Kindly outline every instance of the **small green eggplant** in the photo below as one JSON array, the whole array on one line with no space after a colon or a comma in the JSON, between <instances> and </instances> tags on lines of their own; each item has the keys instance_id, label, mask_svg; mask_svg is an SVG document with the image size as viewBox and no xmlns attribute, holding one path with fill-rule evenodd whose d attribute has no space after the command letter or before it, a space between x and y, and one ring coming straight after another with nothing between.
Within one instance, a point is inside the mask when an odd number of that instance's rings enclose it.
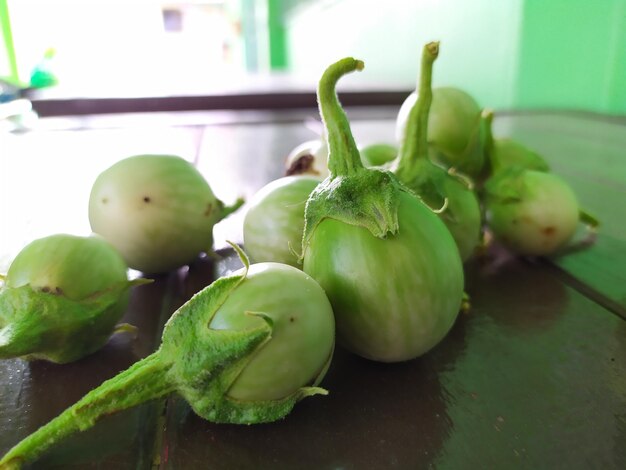
<instances>
[{"instance_id":1,"label":"small green eggplant","mask_svg":"<svg viewBox=\"0 0 626 470\"><path fill-rule=\"evenodd\" d=\"M251 259L255 262L264 262L269 261L287 264L300 268L299 257L295 250L300 250L303 237L305 204L310 194L320 182L317 178L307 175L282 177L269 183L258 191L252 198L244 219L243 230L244 246Z\"/></svg>"},{"instance_id":2,"label":"small green eggplant","mask_svg":"<svg viewBox=\"0 0 626 470\"><path fill-rule=\"evenodd\" d=\"M531 256L544 256L552 254L566 245L575 233L579 220L580 211L577 199L571 188L559 177L553 174L514 166L501 171L487 181L485 186L487 213L487 222L495 237L515 253Z\"/></svg>"},{"instance_id":3,"label":"small green eggplant","mask_svg":"<svg viewBox=\"0 0 626 470\"><path fill-rule=\"evenodd\" d=\"M244 200L239 200L229 208L216 197L204 177L192 164L180 157L168 155L138 155L119 161L101 173L94 183L89 200L89 219L92 230L102 236L118 250L130 268L146 273L159 273L173 270L191 262L201 253L212 250L214 225L242 205Z\"/></svg>"},{"instance_id":4,"label":"small green eggplant","mask_svg":"<svg viewBox=\"0 0 626 470\"><path fill-rule=\"evenodd\" d=\"M405 134L398 159L392 164L392 170L404 184L412 190L427 204L432 208L439 209L438 215L450 231L455 241L462 260L466 260L472 255L479 244L481 232L481 212L478 198L473 189L473 184L470 179L459 174L452 170L446 170L429 159L428 131L430 124L430 111L433 100L433 92L431 86L433 65L439 54L439 42L432 42L424 46L422 51L420 76L418 85L419 93L417 100L407 116Z\"/></svg>"},{"instance_id":5,"label":"small green eggplant","mask_svg":"<svg viewBox=\"0 0 626 470\"><path fill-rule=\"evenodd\" d=\"M494 138L491 131L493 112L487 111L484 116L487 127L488 178L485 183L483 189L487 224L496 239L515 253L528 256L550 256L565 249L573 238L580 221L588 227L590 235L580 246L585 246L595 239L595 233L599 223L595 218L580 208L574 191L561 177L551 172L548 163L539 155L513 139Z\"/></svg>"},{"instance_id":6,"label":"small green eggplant","mask_svg":"<svg viewBox=\"0 0 626 470\"><path fill-rule=\"evenodd\" d=\"M0 291L0 358L43 359L58 363L65 363L77 360L101 348L115 331L126 331L129 325L116 325L127 308L130 286L146 282L142 280L128 281L127 276L127 267L121 256L105 241L97 236L86 237L58 234L33 241L20 252L10 266Z\"/></svg>"},{"instance_id":7,"label":"small green eggplant","mask_svg":"<svg viewBox=\"0 0 626 470\"><path fill-rule=\"evenodd\" d=\"M550 166L542 156L515 140L510 138L494 138L492 128L494 114L493 110L487 109L483 111L483 122L485 123L486 139L485 146L487 159L485 176L491 176L496 173L511 167L517 167L535 171L546 172L550 172Z\"/></svg>"},{"instance_id":8,"label":"small green eggplant","mask_svg":"<svg viewBox=\"0 0 626 470\"><path fill-rule=\"evenodd\" d=\"M360 156L364 166L368 167L383 166L393 161L398 155L398 149L396 146L386 143L374 143L366 145L360 145L358 148Z\"/></svg>"},{"instance_id":9,"label":"small green eggplant","mask_svg":"<svg viewBox=\"0 0 626 470\"><path fill-rule=\"evenodd\" d=\"M363 165L345 113L339 102L335 89L338 80L346 74L363 69L363 61L348 57L329 66L318 83L318 103L328 139L330 176L314 189L305 206L305 227L302 246L303 270L321 285L331 302L337 323L338 341L347 349L366 358L383 362L400 362L418 357L437 345L447 334L457 317L463 296L463 268L458 249L450 232L433 211L400 182L392 172L378 168L367 168Z\"/></svg>"},{"instance_id":10,"label":"small green eggplant","mask_svg":"<svg viewBox=\"0 0 626 470\"><path fill-rule=\"evenodd\" d=\"M222 277L195 295L175 312L165 326L160 349L102 384L54 419L17 444L0 459L0 470L18 469L67 436L92 427L99 418L175 392L183 396L198 415L210 421L220 423L251 424L275 421L287 415L298 401L308 396L328 393L318 385L328 369L334 349L334 319L329 301L321 287L310 277L293 267L277 263L261 263L250 266L243 252L235 246L246 266L228 277Z\"/></svg>"},{"instance_id":11,"label":"small green eggplant","mask_svg":"<svg viewBox=\"0 0 626 470\"><path fill-rule=\"evenodd\" d=\"M432 89L432 102L428 119L428 132L427 137L430 150L429 155L434 161L447 169L452 168L459 172L468 176L474 180L479 180L484 169L486 158L485 154L486 130L481 109L475 100L467 93L461 89L450 87L441 87ZM396 120L396 138L402 147L407 129L407 123L410 112L419 97L417 91L410 94L404 102L401 107Z\"/></svg>"}]
</instances>

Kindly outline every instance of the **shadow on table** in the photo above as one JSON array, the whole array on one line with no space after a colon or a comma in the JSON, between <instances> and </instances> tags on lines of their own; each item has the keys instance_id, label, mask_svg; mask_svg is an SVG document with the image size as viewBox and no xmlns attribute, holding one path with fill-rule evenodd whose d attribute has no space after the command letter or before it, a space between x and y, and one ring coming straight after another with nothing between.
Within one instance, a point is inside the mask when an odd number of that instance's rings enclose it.
<instances>
[{"instance_id":1,"label":"shadow on table","mask_svg":"<svg viewBox=\"0 0 626 470\"><path fill-rule=\"evenodd\" d=\"M457 356L464 348L465 319L461 317L446 339L432 351L418 359L396 364L383 364L360 358L338 347L332 364L322 385L329 390L329 395L308 398L297 404L292 413L280 422L249 426L212 424L195 415L184 401L178 397L170 401L166 442L167 454L164 458L165 468L199 468L232 469L263 468L283 469L368 468L425 468L435 456L451 425L446 412L448 396L441 389L438 377L440 372L452 368Z\"/></svg>"},{"instance_id":2,"label":"shadow on table","mask_svg":"<svg viewBox=\"0 0 626 470\"><path fill-rule=\"evenodd\" d=\"M477 309L474 314L486 314L498 324L520 333L531 333L544 330L554 324L567 308L570 298L567 288L554 274L545 268L541 261L516 257L498 245L493 245L485 257L473 260L466 265L466 288L470 294L472 303Z\"/></svg>"}]
</instances>

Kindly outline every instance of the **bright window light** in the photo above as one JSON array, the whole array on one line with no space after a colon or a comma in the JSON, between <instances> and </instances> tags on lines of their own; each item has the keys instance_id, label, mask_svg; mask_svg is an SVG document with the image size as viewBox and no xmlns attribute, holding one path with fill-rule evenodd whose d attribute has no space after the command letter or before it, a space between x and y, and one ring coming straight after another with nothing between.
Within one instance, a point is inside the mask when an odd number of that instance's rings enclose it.
<instances>
[{"instance_id":1,"label":"bright window light","mask_svg":"<svg viewBox=\"0 0 626 470\"><path fill-rule=\"evenodd\" d=\"M221 1L188 1L184 2L149 0L124 1L82 0L59 0L52 2L37 0L8 0L20 80L27 83L35 67L40 64L46 52L55 51L47 63L59 80L59 85L73 93L88 92L92 95L96 92L137 95L168 91L185 92L218 81L227 81L230 75L244 73L245 67L239 0Z\"/></svg>"}]
</instances>

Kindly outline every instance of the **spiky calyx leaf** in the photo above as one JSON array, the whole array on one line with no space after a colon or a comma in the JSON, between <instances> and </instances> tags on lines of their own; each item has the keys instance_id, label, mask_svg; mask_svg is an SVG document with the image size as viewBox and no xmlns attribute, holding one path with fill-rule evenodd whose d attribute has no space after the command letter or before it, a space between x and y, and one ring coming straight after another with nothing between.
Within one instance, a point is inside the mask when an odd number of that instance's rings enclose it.
<instances>
[{"instance_id":1,"label":"spiky calyx leaf","mask_svg":"<svg viewBox=\"0 0 626 470\"><path fill-rule=\"evenodd\" d=\"M249 266L247 258L239 248L235 247L243 261L245 269L240 273L219 279L191 299L172 316L165 328L160 352L165 361L171 362L172 366L168 374L176 389L189 403L193 410L200 416L210 421L238 424L251 424L278 420L287 415L296 403L304 397L326 392L316 387L318 380L324 375L328 365L323 368L318 377L313 380L313 386L300 388L277 400L236 400L228 395L229 390L253 357L272 337L272 319L262 312L245 312L263 320L258 327L248 330L216 330L208 327L214 316L230 295L246 278Z\"/></svg>"},{"instance_id":2,"label":"spiky calyx leaf","mask_svg":"<svg viewBox=\"0 0 626 470\"><path fill-rule=\"evenodd\" d=\"M321 221L326 218L332 218L348 224L364 227L378 238L384 238L390 234L397 234L399 227L398 220L399 192L404 191L408 192L391 172L385 170L371 169L363 169L355 174L328 179L323 182L312 192L305 209L305 227L303 237L303 253L314 230Z\"/></svg>"},{"instance_id":3,"label":"spiky calyx leaf","mask_svg":"<svg viewBox=\"0 0 626 470\"><path fill-rule=\"evenodd\" d=\"M523 200L525 191L525 186L524 175L527 170L525 168L517 166L504 168L486 181L485 188L485 194L488 202L495 202L505 204L514 204Z\"/></svg>"},{"instance_id":4,"label":"spiky calyx leaf","mask_svg":"<svg viewBox=\"0 0 626 470\"><path fill-rule=\"evenodd\" d=\"M27 285L15 288L4 287L0 292L0 358L19 357L26 359L43 359L58 363L72 362L94 352L103 346L114 332L115 326L123 314L127 305L130 286L145 283L143 279L118 283L103 291L98 292L82 300L69 299L61 293L45 292Z\"/></svg>"},{"instance_id":5,"label":"spiky calyx leaf","mask_svg":"<svg viewBox=\"0 0 626 470\"><path fill-rule=\"evenodd\" d=\"M177 391L188 400L193 409L202 417L218 422L251 423L272 421L284 417L297 401L307 396L325 392L316 385L328 367L326 363L311 386L299 388L288 395L275 400L237 401L228 396L229 389L249 362L272 337L272 318L261 312L247 312L262 319L258 327L242 330L218 330L209 327L210 321L229 296L246 278L248 270L247 258L239 251L245 266L239 273L220 279L197 294L171 317L164 331L163 342L159 350L95 389L74 405L11 449L0 461L0 468L16 468L36 458L44 451L69 434L89 428L101 417Z\"/></svg>"}]
</instances>

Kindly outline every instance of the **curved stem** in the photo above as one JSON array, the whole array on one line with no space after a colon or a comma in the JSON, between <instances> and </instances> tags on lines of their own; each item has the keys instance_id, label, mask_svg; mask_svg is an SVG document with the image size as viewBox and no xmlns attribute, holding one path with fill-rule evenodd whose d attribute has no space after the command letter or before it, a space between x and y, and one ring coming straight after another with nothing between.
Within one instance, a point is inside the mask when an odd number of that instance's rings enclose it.
<instances>
[{"instance_id":1,"label":"curved stem","mask_svg":"<svg viewBox=\"0 0 626 470\"><path fill-rule=\"evenodd\" d=\"M335 88L340 77L356 70L361 71L364 67L364 62L351 58L345 58L328 67L319 82L317 91L318 105L325 129L329 148L328 165L331 177L351 175L363 167L356 144L352 135L347 117L338 99Z\"/></svg>"},{"instance_id":2,"label":"curved stem","mask_svg":"<svg viewBox=\"0 0 626 470\"><path fill-rule=\"evenodd\" d=\"M447 170L448 175L452 177L457 181L463 185L466 189L470 191L474 190L474 184L472 180L468 177L458 172L453 166Z\"/></svg>"},{"instance_id":3,"label":"curved stem","mask_svg":"<svg viewBox=\"0 0 626 470\"><path fill-rule=\"evenodd\" d=\"M595 216L583 209L579 209L579 220L583 223L588 227L590 231L597 231L598 227L600 226L600 222Z\"/></svg>"},{"instance_id":4,"label":"curved stem","mask_svg":"<svg viewBox=\"0 0 626 470\"><path fill-rule=\"evenodd\" d=\"M228 206L225 205L220 201L222 208L220 216L220 220L224 219L237 210L246 202L243 198L239 197L232 205Z\"/></svg>"},{"instance_id":5,"label":"curved stem","mask_svg":"<svg viewBox=\"0 0 626 470\"><path fill-rule=\"evenodd\" d=\"M494 139L492 130L492 126L494 115L493 109L484 109L481 114L481 119L483 120L485 131L485 141L486 165L488 168L488 173L491 174L497 169L498 165L495 161L495 157L493 153L494 147Z\"/></svg>"},{"instance_id":6,"label":"curved stem","mask_svg":"<svg viewBox=\"0 0 626 470\"><path fill-rule=\"evenodd\" d=\"M160 397L172 392L175 388L166 375L170 365L164 362L157 351L108 381L90 392L78 402L66 410L60 415L14 446L0 461L0 469L20 468L20 466L35 459L45 451L59 441L72 433L85 430L93 426L99 418L134 406L152 399Z\"/></svg>"},{"instance_id":7,"label":"curved stem","mask_svg":"<svg viewBox=\"0 0 626 470\"><path fill-rule=\"evenodd\" d=\"M134 339L136 339L138 335L138 331L139 329L135 326L131 324L127 323L120 323L116 325L115 326L112 335L127 333L131 334Z\"/></svg>"},{"instance_id":8,"label":"curved stem","mask_svg":"<svg viewBox=\"0 0 626 470\"><path fill-rule=\"evenodd\" d=\"M432 101L432 74L433 64L439 54L439 42L432 42L425 45L422 51L419 82L418 87L418 99L410 111L405 130L405 136L400 152L399 162L396 172L402 181L412 180L418 167L417 162L428 158L428 141L427 137L429 113Z\"/></svg>"}]
</instances>

